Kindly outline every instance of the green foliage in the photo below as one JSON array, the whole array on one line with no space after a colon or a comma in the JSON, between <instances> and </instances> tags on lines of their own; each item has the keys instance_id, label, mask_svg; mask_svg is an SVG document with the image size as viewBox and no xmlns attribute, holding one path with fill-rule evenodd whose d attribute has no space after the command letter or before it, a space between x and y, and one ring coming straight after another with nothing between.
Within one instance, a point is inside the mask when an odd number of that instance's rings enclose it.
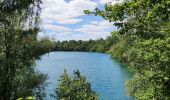
<instances>
[{"instance_id":1,"label":"green foliage","mask_svg":"<svg viewBox=\"0 0 170 100\"><path fill-rule=\"evenodd\" d=\"M38 99L42 99L43 98L39 97L44 95L44 93L43 89L45 84L44 82L46 79L46 75L44 75L34 70L35 57L39 55L34 52L36 48L34 48L37 42L37 34L39 30L38 23L39 25L39 20L40 8L41 0L0 0L0 64L0 100L15 100L20 97L24 97L24 98L28 96L33 95Z\"/></svg>"},{"instance_id":2,"label":"green foliage","mask_svg":"<svg viewBox=\"0 0 170 100\"><path fill-rule=\"evenodd\" d=\"M142 100L147 100L151 99L156 100L170 100L170 77L169 73L170 69L170 40L170 10L169 11L170 4L170 0L125 0L123 3L114 5L110 4L106 4L104 11L97 8L93 11L85 11L86 14L92 14L101 16L105 19L111 22L115 22L114 25L118 27L118 33L113 33L112 38L115 38L113 47L109 51L112 55L114 57L127 64L129 69L133 71L133 75L131 79L127 82L127 86L129 95L133 96L137 99Z\"/></svg>"},{"instance_id":3,"label":"green foliage","mask_svg":"<svg viewBox=\"0 0 170 100\"><path fill-rule=\"evenodd\" d=\"M145 99L146 98L153 98L166 99L170 99L169 94L170 94L169 90L170 84L170 79L169 81L170 75L169 76L170 70L170 66L169 68L170 62L170 38L166 38L165 40L157 39L153 39L137 41L138 42L134 44L137 46L132 47L130 51L128 51L129 57L128 61L130 66L138 72L134 74L134 78L130 79L128 85L133 85L131 84L135 81L136 81L140 82L138 84L134 83L139 88L136 88L134 93L129 92L137 97ZM150 90L147 91L146 89L152 89L152 91L151 95L145 94L150 92ZM130 89L135 87L132 87L128 90L134 90L134 89ZM150 85L150 86L147 85L151 84Z\"/></svg>"},{"instance_id":4,"label":"green foliage","mask_svg":"<svg viewBox=\"0 0 170 100\"><path fill-rule=\"evenodd\" d=\"M37 57L38 57L43 54L46 53L53 51L55 48L55 42L54 41L49 39L50 38L46 37L40 39L34 43L34 53L33 51L34 54L33 55Z\"/></svg>"},{"instance_id":5,"label":"green foliage","mask_svg":"<svg viewBox=\"0 0 170 100\"><path fill-rule=\"evenodd\" d=\"M105 52L110 49L111 45L113 44L113 40L112 37L107 37L104 41L104 39L93 40L85 41L80 40L78 41L73 40L67 41L63 41L61 42L59 41L54 44L56 45L54 50L57 51L83 51L98 52Z\"/></svg>"},{"instance_id":6,"label":"green foliage","mask_svg":"<svg viewBox=\"0 0 170 100\"><path fill-rule=\"evenodd\" d=\"M35 99L42 100L43 100L43 98L45 95L45 88L46 84L45 82L47 78L47 75L45 75L36 71L33 71L36 69L32 68L33 69L29 68L24 68L26 69L19 70L18 69L17 74L14 79L16 81L13 84L14 88L13 86L13 91L15 91L15 95L16 97L20 97L27 98L25 97L32 95L30 96L34 96L37 98Z\"/></svg>"},{"instance_id":7,"label":"green foliage","mask_svg":"<svg viewBox=\"0 0 170 100\"><path fill-rule=\"evenodd\" d=\"M120 39L120 41L111 47L111 48L108 52L112 55L114 55L114 59L115 58L121 61L126 61L122 59L124 59L124 52L129 48L125 47L127 46L127 40L125 38L121 38L123 39ZM115 51L116 51L116 52L115 53Z\"/></svg>"},{"instance_id":8,"label":"green foliage","mask_svg":"<svg viewBox=\"0 0 170 100\"><path fill-rule=\"evenodd\" d=\"M16 100L35 100L35 98L31 96L27 97L25 99L23 98L19 98Z\"/></svg>"},{"instance_id":9,"label":"green foliage","mask_svg":"<svg viewBox=\"0 0 170 100\"><path fill-rule=\"evenodd\" d=\"M79 71L74 71L74 77L70 77L67 73L66 70L65 70L63 75L61 77L59 81L58 89L57 87L56 90L57 98L60 100L98 100L98 97L95 92L91 90L91 86L89 82L87 82L86 77L81 75Z\"/></svg>"}]
</instances>

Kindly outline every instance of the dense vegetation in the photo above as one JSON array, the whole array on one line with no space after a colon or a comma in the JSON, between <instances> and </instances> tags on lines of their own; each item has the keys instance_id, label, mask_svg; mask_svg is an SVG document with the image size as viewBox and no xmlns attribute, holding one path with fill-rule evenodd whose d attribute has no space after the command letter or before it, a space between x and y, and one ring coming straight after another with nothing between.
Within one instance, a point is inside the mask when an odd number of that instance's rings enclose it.
<instances>
[{"instance_id":1,"label":"dense vegetation","mask_svg":"<svg viewBox=\"0 0 170 100\"><path fill-rule=\"evenodd\" d=\"M66 70L65 70L63 75L60 78L58 87L56 88L56 92L57 96L56 96L58 100L99 100L98 96L93 90L92 92L91 86L89 82L87 82L86 77L81 75L79 71L79 70L74 71L74 75L75 76L71 77L67 74Z\"/></svg>"},{"instance_id":2,"label":"dense vegetation","mask_svg":"<svg viewBox=\"0 0 170 100\"><path fill-rule=\"evenodd\" d=\"M47 53L48 53L55 50L56 43L55 45L55 43L57 42L53 41L47 37L42 38L40 39L35 42L35 46L33 50L35 51L32 51L36 54L33 56L39 57L39 56L44 54Z\"/></svg>"},{"instance_id":3,"label":"dense vegetation","mask_svg":"<svg viewBox=\"0 0 170 100\"><path fill-rule=\"evenodd\" d=\"M46 44L45 40L38 41L37 38L37 33L39 30L38 23L39 25L39 20L40 8L41 0L0 0L0 100L15 100L20 97L25 98L28 96L34 96L38 99L42 99L42 98L45 94L44 90L45 82L47 76L43 74L36 71L34 66L35 64L35 60L39 55L49 51L49 47L48 49L44 49L46 45L42 45L42 44Z\"/></svg>"},{"instance_id":4,"label":"dense vegetation","mask_svg":"<svg viewBox=\"0 0 170 100\"><path fill-rule=\"evenodd\" d=\"M83 51L98 52L103 52L108 51L113 44L113 40L114 41L111 36L109 38L108 36L105 40L103 39L94 40L84 41L81 40L77 41L73 40L67 41L63 41L61 42L59 41L55 43L55 49L53 50L58 51Z\"/></svg>"},{"instance_id":5,"label":"dense vegetation","mask_svg":"<svg viewBox=\"0 0 170 100\"><path fill-rule=\"evenodd\" d=\"M127 83L128 93L133 96L137 99L142 100L169 100L170 98L170 40L170 0L127 0L120 4L116 4L114 5L110 4L106 4L104 11L97 8L93 11L85 10L84 12L87 14L92 14L101 16L105 19L111 22L115 22L114 25L118 27L118 32L115 32L115 38L117 38L116 42L109 51L112 55L114 57L127 64L129 69L133 72L133 76Z\"/></svg>"}]
</instances>

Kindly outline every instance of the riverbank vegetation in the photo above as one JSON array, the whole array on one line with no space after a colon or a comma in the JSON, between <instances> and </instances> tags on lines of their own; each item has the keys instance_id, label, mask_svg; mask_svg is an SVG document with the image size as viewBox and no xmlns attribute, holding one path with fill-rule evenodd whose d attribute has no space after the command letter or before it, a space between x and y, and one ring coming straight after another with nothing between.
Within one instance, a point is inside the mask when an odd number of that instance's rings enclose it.
<instances>
[{"instance_id":1,"label":"riverbank vegetation","mask_svg":"<svg viewBox=\"0 0 170 100\"><path fill-rule=\"evenodd\" d=\"M134 73L131 79L127 83L127 87L129 95L133 96L137 99L141 100L150 100L148 99L157 100L169 100L170 98L170 51L170 1L168 0L128 0L122 3L113 5L111 4L106 4L104 11L97 8L93 11L85 10L84 12L87 14L92 14L101 16L105 19L111 22L114 22L114 25L118 27L118 31L115 34L116 37L118 37L116 42L109 51L112 56L127 64L130 70Z\"/></svg>"}]
</instances>

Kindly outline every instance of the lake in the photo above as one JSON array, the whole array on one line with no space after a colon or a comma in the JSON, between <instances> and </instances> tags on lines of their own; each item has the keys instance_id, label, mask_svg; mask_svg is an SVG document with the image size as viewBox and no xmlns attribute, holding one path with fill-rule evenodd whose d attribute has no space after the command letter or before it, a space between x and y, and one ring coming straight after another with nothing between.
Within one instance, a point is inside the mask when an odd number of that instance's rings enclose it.
<instances>
[{"instance_id":1,"label":"lake","mask_svg":"<svg viewBox=\"0 0 170 100\"><path fill-rule=\"evenodd\" d=\"M126 95L125 82L125 81L129 79L129 75L127 71L123 68L121 64L115 60L112 59L110 55L101 53L80 52L79 52L52 52L41 56L41 59L36 61L37 68L40 72L47 73L49 78L47 81L49 83L47 87L46 88L47 96L44 100L56 100L52 97L50 97L50 94L53 94L56 87L57 86L59 77L63 74L65 68L69 74L72 74L74 70L79 69L80 72L87 77L87 79L91 84L93 90L100 96L100 100L128 100L132 99L130 97Z\"/></svg>"}]
</instances>

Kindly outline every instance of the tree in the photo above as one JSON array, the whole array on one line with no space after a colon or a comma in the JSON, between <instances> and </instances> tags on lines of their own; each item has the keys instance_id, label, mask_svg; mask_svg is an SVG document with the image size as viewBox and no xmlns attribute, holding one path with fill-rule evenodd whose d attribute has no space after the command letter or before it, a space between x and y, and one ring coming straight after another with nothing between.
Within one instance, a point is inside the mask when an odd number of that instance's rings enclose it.
<instances>
[{"instance_id":1,"label":"tree","mask_svg":"<svg viewBox=\"0 0 170 100\"><path fill-rule=\"evenodd\" d=\"M111 4L106 4L104 11L97 8L93 11L85 10L84 12L87 14L92 14L101 16L105 19L111 22L114 22L114 25L118 27L118 31L115 36L118 36L118 40L115 45L113 45L110 51L112 56L116 57L120 60L128 64L128 68L133 72L133 76L127 83L128 93L138 99L151 99L155 100L157 99L170 100L170 75L168 74L170 69L170 51L169 53L170 48L169 43L170 45L169 37L170 39L170 26L169 28L170 22L170 0L126 0L122 3L113 5Z\"/></svg>"},{"instance_id":2,"label":"tree","mask_svg":"<svg viewBox=\"0 0 170 100\"><path fill-rule=\"evenodd\" d=\"M67 73L66 70L65 70L63 75L61 77L59 81L60 82L58 86L58 88L56 88L57 99L58 98L60 100L98 100L98 98L97 94L93 91L92 92L91 86L89 82L87 82L86 77L81 75L79 71L80 70L74 71L74 77L70 77Z\"/></svg>"},{"instance_id":3,"label":"tree","mask_svg":"<svg viewBox=\"0 0 170 100\"><path fill-rule=\"evenodd\" d=\"M15 100L21 96L34 95L38 96L37 92L41 93L40 92L39 90L43 89L44 82L46 78L45 76L44 76L40 73L34 70L34 66L35 56L37 56L34 52L35 43L37 42L37 33L39 30L39 16L41 8L40 9L41 0L0 0L0 64L0 99L3 100ZM38 91L35 93L34 89Z\"/></svg>"}]
</instances>

